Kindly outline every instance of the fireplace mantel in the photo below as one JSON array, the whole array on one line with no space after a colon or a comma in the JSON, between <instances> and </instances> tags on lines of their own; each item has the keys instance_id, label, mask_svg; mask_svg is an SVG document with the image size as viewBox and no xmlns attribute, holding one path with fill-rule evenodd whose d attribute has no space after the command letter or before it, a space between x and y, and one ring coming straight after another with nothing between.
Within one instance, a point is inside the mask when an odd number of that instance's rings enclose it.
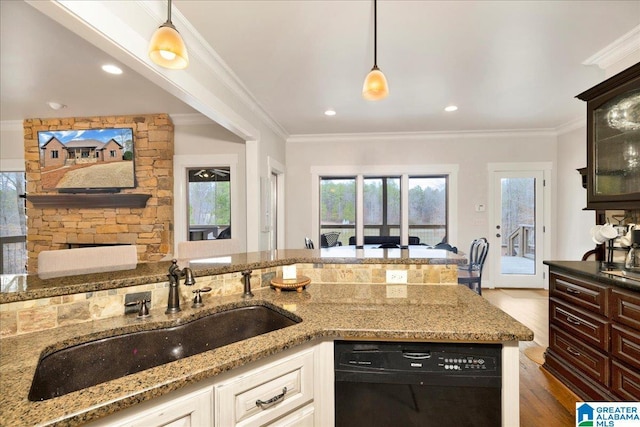
<instances>
[{"instance_id":1,"label":"fireplace mantel","mask_svg":"<svg viewBox=\"0 0 640 427\"><path fill-rule=\"evenodd\" d=\"M35 208L80 208L87 209L94 208L98 209L123 207L128 208L142 208L146 207L147 200L152 196L149 194L58 194L54 195L27 195L27 200L32 203Z\"/></svg>"}]
</instances>

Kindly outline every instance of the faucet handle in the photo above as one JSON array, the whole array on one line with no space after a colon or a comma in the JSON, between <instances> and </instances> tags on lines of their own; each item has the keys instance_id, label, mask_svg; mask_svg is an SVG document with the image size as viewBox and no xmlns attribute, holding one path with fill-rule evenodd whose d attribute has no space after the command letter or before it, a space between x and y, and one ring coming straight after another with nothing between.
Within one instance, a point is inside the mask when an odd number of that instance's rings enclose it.
<instances>
[{"instance_id":1,"label":"faucet handle","mask_svg":"<svg viewBox=\"0 0 640 427\"><path fill-rule=\"evenodd\" d=\"M131 301L124 304L126 306L131 306L140 305L140 308L137 315L137 318L145 318L150 316L150 314L147 305L150 301L151 300L146 300L142 299L142 300Z\"/></svg>"},{"instance_id":2,"label":"faucet handle","mask_svg":"<svg viewBox=\"0 0 640 427\"><path fill-rule=\"evenodd\" d=\"M202 299L201 293L204 293L209 292L213 289L210 287L206 287L192 291L195 295L192 306L192 308L195 308L200 307L204 305Z\"/></svg>"}]
</instances>

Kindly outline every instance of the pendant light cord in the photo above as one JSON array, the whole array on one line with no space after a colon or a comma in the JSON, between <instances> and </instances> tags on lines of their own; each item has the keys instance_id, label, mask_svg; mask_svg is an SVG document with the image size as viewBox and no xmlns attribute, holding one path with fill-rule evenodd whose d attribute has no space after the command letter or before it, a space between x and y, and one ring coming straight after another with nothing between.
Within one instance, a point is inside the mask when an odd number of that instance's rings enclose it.
<instances>
[{"instance_id":1,"label":"pendant light cord","mask_svg":"<svg viewBox=\"0 0 640 427\"><path fill-rule=\"evenodd\" d=\"M374 0L374 68L377 68L377 0Z\"/></svg>"},{"instance_id":2,"label":"pendant light cord","mask_svg":"<svg viewBox=\"0 0 640 427\"><path fill-rule=\"evenodd\" d=\"M167 22L172 24L171 17L171 5L172 1L170 0L168 0L168 10L167 17L168 15Z\"/></svg>"}]
</instances>

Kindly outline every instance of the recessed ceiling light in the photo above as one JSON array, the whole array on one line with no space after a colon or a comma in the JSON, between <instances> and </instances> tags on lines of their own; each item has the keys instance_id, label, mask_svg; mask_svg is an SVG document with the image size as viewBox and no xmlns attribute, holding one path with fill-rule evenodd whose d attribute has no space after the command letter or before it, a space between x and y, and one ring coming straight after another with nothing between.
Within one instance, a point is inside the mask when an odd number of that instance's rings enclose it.
<instances>
[{"instance_id":1,"label":"recessed ceiling light","mask_svg":"<svg viewBox=\"0 0 640 427\"><path fill-rule=\"evenodd\" d=\"M115 65L111 64L106 64L101 67L103 71L104 71L110 74L119 75L123 73L122 69Z\"/></svg>"},{"instance_id":2,"label":"recessed ceiling light","mask_svg":"<svg viewBox=\"0 0 640 427\"><path fill-rule=\"evenodd\" d=\"M55 110L59 110L68 107L65 105L57 102L51 101L47 102L47 104L51 109Z\"/></svg>"},{"instance_id":3,"label":"recessed ceiling light","mask_svg":"<svg viewBox=\"0 0 640 427\"><path fill-rule=\"evenodd\" d=\"M329 109L324 112L324 114L327 116L334 116L336 115L336 111L332 109Z\"/></svg>"},{"instance_id":4,"label":"recessed ceiling light","mask_svg":"<svg viewBox=\"0 0 640 427\"><path fill-rule=\"evenodd\" d=\"M458 108L458 107L454 105L450 105L444 108L446 109L443 109L447 112L452 112L457 110Z\"/></svg>"}]
</instances>

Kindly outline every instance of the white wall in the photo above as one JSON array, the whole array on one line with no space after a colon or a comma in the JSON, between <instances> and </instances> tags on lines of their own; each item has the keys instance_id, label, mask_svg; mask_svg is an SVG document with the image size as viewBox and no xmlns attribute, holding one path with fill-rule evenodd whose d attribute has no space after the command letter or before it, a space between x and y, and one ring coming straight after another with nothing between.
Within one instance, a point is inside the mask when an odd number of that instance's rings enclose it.
<instances>
[{"instance_id":1,"label":"white wall","mask_svg":"<svg viewBox=\"0 0 640 427\"><path fill-rule=\"evenodd\" d=\"M24 133L22 121L8 121L4 122L0 122L0 171L22 171L25 169L24 154Z\"/></svg>"},{"instance_id":2,"label":"white wall","mask_svg":"<svg viewBox=\"0 0 640 427\"><path fill-rule=\"evenodd\" d=\"M557 176L558 202L556 210L557 220L557 237L551 243L556 245L556 260L580 260L584 253L594 248L595 244L591 240L589 230L595 223L595 211L584 211L587 199L586 189L582 188L582 179L577 169L586 167L586 126L583 125L576 129L560 135L558 139L558 168Z\"/></svg>"},{"instance_id":3,"label":"white wall","mask_svg":"<svg viewBox=\"0 0 640 427\"><path fill-rule=\"evenodd\" d=\"M287 248L303 248L304 237L310 235L313 228L311 221L311 167L316 166L339 165L361 166L384 165L418 165L459 164L458 187L453 194L457 194L458 212L458 240L450 242L465 251L473 238L487 235L493 231L488 223L488 212L475 212L475 204L487 204L489 200L488 189L489 179L487 169L487 163L512 162L556 162L556 134L539 132L531 133L424 135L370 136L362 135L339 139L293 138L287 143Z\"/></svg>"}]
</instances>

